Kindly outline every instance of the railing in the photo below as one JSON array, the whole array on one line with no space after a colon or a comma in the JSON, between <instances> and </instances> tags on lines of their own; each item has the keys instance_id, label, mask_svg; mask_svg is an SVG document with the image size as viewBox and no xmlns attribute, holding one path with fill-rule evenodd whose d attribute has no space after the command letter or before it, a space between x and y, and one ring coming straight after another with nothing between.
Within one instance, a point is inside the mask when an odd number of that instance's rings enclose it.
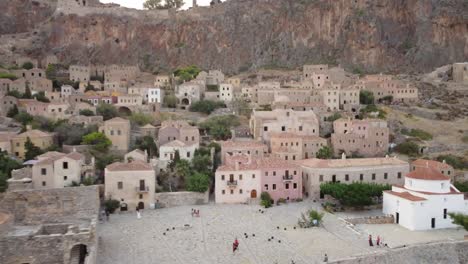
<instances>
[{"instance_id":1,"label":"railing","mask_svg":"<svg viewBox=\"0 0 468 264\"><path fill-rule=\"evenodd\" d=\"M283 181L292 181L293 180L293 176L289 175L290 176L283 176Z\"/></svg>"},{"instance_id":2,"label":"railing","mask_svg":"<svg viewBox=\"0 0 468 264\"><path fill-rule=\"evenodd\" d=\"M227 185L230 187L234 187L237 186L237 181L227 181Z\"/></svg>"},{"instance_id":3,"label":"railing","mask_svg":"<svg viewBox=\"0 0 468 264\"><path fill-rule=\"evenodd\" d=\"M134 188L136 189L136 192L141 193L145 193L149 192L149 187L147 186L143 187L138 187Z\"/></svg>"}]
</instances>

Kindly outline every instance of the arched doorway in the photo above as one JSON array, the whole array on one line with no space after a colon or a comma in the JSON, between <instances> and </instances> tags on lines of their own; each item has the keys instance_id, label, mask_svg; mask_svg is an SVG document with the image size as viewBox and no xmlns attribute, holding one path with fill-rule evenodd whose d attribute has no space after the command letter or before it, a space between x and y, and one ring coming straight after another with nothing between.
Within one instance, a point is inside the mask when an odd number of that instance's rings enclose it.
<instances>
[{"instance_id":1,"label":"arched doorway","mask_svg":"<svg viewBox=\"0 0 468 264\"><path fill-rule=\"evenodd\" d=\"M121 211L128 211L128 205L125 203L121 203L120 210Z\"/></svg>"},{"instance_id":2,"label":"arched doorway","mask_svg":"<svg viewBox=\"0 0 468 264\"><path fill-rule=\"evenodd\" d=\"M119 111L119 113L126 116L130 116L132 113L130 109L127 107L124 106L120 107L118 111Z\"/></svg>"},{"instance_id":3,"label":"arched doorway","mask_svg":"<svg viewBox=\"0 0 468 264\"><path fill-rule=\"evenodd\" d=\"M181 104L186 106L190 104L190 102L188 98L185 98L181 100Z\"/></svg>"},{"instance_id":4,"label":"arched doorway","mask_svg":"<svg viewBox=\"0 0 468 264\"><path fill-rule=\"evenodd\" d=\"M256 197L257 199L257 191L256 190L252 190L251 193L251 198L255 199Z\"/></svg>"},{"instance_id":5,"label":"arched doorway","mask_svg":"<svg viewBox=\"0 0 468 264\"><path fill-rule=\"evenodd\" d=\"M143 202L139 202L138 205L137 209L138 208L140 210L144 209L144 203Z\"/></svg>"},{"instance_id":6,"label":"arched doorway","mask_svg":"<svg viewBox=\"0 0 468 264\"><path fill-rule=\"evenodd\" d=\"M86 258L88 254L87 250L87 246L83 244L79 244L72 247L70 257L70 264L85 264Z\"/></svg>"}]
</instances>

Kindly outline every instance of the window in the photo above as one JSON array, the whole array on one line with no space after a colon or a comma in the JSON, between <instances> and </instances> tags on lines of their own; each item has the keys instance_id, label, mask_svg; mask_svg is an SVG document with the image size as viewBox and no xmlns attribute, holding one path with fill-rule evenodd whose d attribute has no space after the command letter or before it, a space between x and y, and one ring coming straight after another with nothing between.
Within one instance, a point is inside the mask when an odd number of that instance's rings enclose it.
<instances>
[{"instance_id":1,"label":"window","mask_svg":"<svg viewBox=\"0 0 468 264\"><path fill-rule=\"evenodd\" d=\"M243 190L241 188L239 191L239 194L242 194L243 192Z\"/></svg>"},{"instance_id":2,"label":"window","mask_svg":"<svg viewBox=\"0 0 468 264\"><path fill-rule=\"evenodd\" d=\"M387 179L388 177L388 173L384 173L384 179Z\"/></svg>"},{"instance_id":3,"label":"window","mask_svg":"<svg viewBox=\"0 0 468 264\"><path fill-rule=\"evenodd\" d=\"M143 194L139 194L139 199L143 199Z\"/></svg>"},{"instance_id":4,"label":"window","mask_svg":"<svg viewBox=\"0 0 468 264\"><path fill-rule=\"evenodd\" d=\"M119 130L118 129L117 134L120 136L121 135L121 131Z\"/></svg>"},{"instance_id":5,"label":"window","mask_svg":"<svg viewBox=\"0 0 468 264\"><path fill-rule=\"evenodd\" d=\"M268 171L266 171L265 174L265 176L268 176Z\"/></svg>"},{"instance_id":6,"label":"window","mask_svg":"<svg viewBox=\"0 0 468 264\"><path fill-rule=\"evenodd\" d=\"M362 174L360 174L360 181L363 181L364 175Z\"/></svg>"},{"instance_id":7,"label":"window","mask_svg":"<svg viewBox=\"0 0 468 264\"><path fill-rule=\"evenodd\" d=\"M281 130L283 131L287 131L286 130L285 126L282 126Z\"/></svg>"},{"instance_id":8,"label":"window","mask_svg":"<svg viewBox=\"0 0 468 264\"><path fill-rule=\"evenodd\" d=\"M345 181L349 181L349 175L347 173L345 176Z\"/></svg>"},{"instance_id":9,"label":"window","mask_svg":"<svg viewBox=\"0 0 468 264\"><path fill-rule=\"evenodd\" d=\"M444 209L443 214L443 218L446 219L447 219L447 209Z\"/></svg>"},{"instance_id":10,"label":"window","mask_svg":"<svg viewBox=\"0 0 468 264\"><path fill-rule=\"evenodd\" d=\"M268 127L266 126L264 126L264 131L268 131Z\"/></svg>"},{"instance_id":11,"label":"window","mask_svg":"<svg viewBox=\"0 0 468 264\"><path fill-rule=\"evenodd\" d=\"M221 180L225 181L223 180L225 180L225 176L223 175L221 175Z\"/></svg>"},{"instance_id":12,"label":"window","mask_svg":"<svg viewBox=\"0 0 468 264\"><path fill-rule=\"evenodd\" d=\"M293 183L293 188L296 189L297 189L297 183Z\"/></svg>"},{"instance_id":13,"label":"window","mask_svg":"<svg viewBox=\"0 0 468 264\"><path fill-rule=\"evenodd\" d=\"M273 171L273 176L276 176L276 171Z\"/></svg>"},{"instance_id":14,"label":"window","mask_svg":"<svg viewBox=\"0 0 468 264\"><path fill-rule=\"evenodd\" d=\"M322 182L323 180L323 175L319 175L319 181Z\"/></svg>"},{"instance_id":15,"label":"window","mask_svg":"<svg viewBox=\"0 0 468 264\"><path fill-rule=\"evenodd\" d=\"M64 176L64 181L65 181L69 178L67 176Z\"/></svg>"},{"instance_id":16,"label":"window","mask_svg":"<svg viewBox=\"0 0 468 264\"><path fill-rule=\"evenodd\" d=\"M42 183L42 186L46 186L46 182L44 180Z\"/></svg>"},{"instance_id":17,"label":"window","mask_svg":"<svg viewBox=\"0 0 468 264\"><path fill-rule=\"evenodd\" d=\"M225 190L222 190L222 194L224 195L225 194Z\"/></svg>"},{"instance_id":18,"label":"window","mask_svg":"<svg viewBox=\"0 0 468 264\"><path fill-rule=\"evenodd\" d=\"M276 184L273 184L272 187L273 190L276 190Z\"/></svg>"},{"instance_id":19,"label":"window","mask_svg":"<svg viewBox=\"0 0 468 264\"><path fill-rule=\"evenodd\" d=\"M401 172L398 172L397 177L399 180L401 178L402 174Z\"/></svg>"},{"instance_id":20,"label":"window","mask_svg":"<svg viewBox=\"0 0 468 264\"><path fill-rule=\"evenodd\" d=\"M68 169L68 162L63 162L63 169Z\"/></svg>"},{"instance_id":21,"label":"window","mask_svg":"<svg viewBox=\"0 0 468 264\"><path fill-rule=\"evenodd\" d=\"M123 182L119 182L118 181L117 186L119 190L123 189Z\"/></svg>"},{"instance_id":22,"label":"window","mask_svg":"<svg viewBox=\"0 0 468 264\"><path fill-rule=\"evenodd\" d=\"M112 129L110 132L111 137L112 136L114 135L114 131Z\"/></svg>"},{"instance_id":23,"label":"window","mask_svg":"<svg viewBox=\"0 0 468 264\"><path fill-rule=\"evenodd\" d=\"M47 169L46 168L42 168L41 171L41 175L46 175L47 173Z\"/></svg>"},{"instance_id":24,"label":"window","mask_svg":"<svg viewBox=\"0 0 468 264\"><path fill-rule=\"evenodd\" d=\"M265 190L268 190L268 184L265 184L264 186Z\"/></svg>"},{"instance_id":25,"label":"window","mask_svg":"<svg viewBox=\"0 0 468 264\"><path fill-rule=\"evenodd\" d=\"M187 154L187 158L190 158L191 154L190 152L187 152L186 156Z\"/></svg>"},{"instance_id":26,"label":"window","mask_svg":"<svg viewBox=\"0 0 468 264\"><path fill-rule=\"evenodd\" d=\"M252 174L252 179L255 179L255 174Z\"/></svg>"},{"instance_id":27,"label":"window","mask_svg":"<svg viewBox=\"0 0 468 264\"><path fill-rule=\"evenodd\" d=\"M234 194L234 190L231 189L230 192L231 195Z\"/></svg>"},{"instance_id":28,"label":"window","mask_svg":"<svg viewBox=\"0 0 468 264\"><path fill-rule=\"evenodd\" d=\"M285 185L285 189L289 189L289 183L286 183Z\"/></svg>"},{"instance_id":29,"label":"window","mask_svg":"<svg viewBox=\"0 0 468 264\"><path fill-rule=\"evenodd\" d=\"M372 175L372 180L375 180L376 178L376 174L374 172Z\"/></svg>"},{"instance_id":30,"label":"window","mask_svg":"<svg viewBox=\"0 0 468 264\"><path fill-rule=\"evenodd\" d=\"M242 175L239 175L239 180L242 180Z\"/></svg>"}]
</instances>

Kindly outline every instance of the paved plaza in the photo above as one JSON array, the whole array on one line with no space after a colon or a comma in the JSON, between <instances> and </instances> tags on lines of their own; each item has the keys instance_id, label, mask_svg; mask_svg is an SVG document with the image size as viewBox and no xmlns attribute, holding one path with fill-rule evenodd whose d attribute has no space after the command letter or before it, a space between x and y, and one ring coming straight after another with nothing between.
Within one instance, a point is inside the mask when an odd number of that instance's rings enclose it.
<instances>
[{"instance_id":1,"label":"paved plaza","mask_svg":"<svg viewBox=\"0 0 468 264\"><path fill-rule=\"evenodd\" d=\"M424 243L452 239L463 239L463 232L458 230L442 230L422 232L411 232L396 225L359 225L355 227L346 224L342 215L325 214L323 227L307 229L294 228L301 213L311 209L317 209L320 205L307 201L298 203L278 206L264 210L264 213L259 212L260 206L254 205L212 205L196 206L200 211L200 217L192 217L190 213L192 207L188 206L174 208L144 211L142 219L137 219L136 214L131 213L111 215L110 221L99 225L100 250L97 263L104 264L141 264L166 263L174 264L207 263L273 264L310 263L322 263L323 255L327 252L330 261L343 258L380 252L392 249L368 247L367 237L369 233L383 236L390 247L416 243ZM236 237L240 243L239 251L233 254L231 245Z\"/></svg>"}]
</instances>

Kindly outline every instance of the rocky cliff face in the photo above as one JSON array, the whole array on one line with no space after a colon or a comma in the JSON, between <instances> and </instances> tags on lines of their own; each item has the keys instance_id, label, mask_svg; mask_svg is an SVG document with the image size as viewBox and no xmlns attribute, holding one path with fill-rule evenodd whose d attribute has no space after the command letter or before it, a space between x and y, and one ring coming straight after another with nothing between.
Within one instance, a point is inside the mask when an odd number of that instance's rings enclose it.
<instances>
[{"instance_id":1,"label":"rocky cliff face","mask_svg":"<svg viewBox=\"0 0 468 264\"><path fill-rule=\"evenodd\" d=\"M269 0L230 0L213 8L199 8L174 14L152 13L148 11L125 10L116 8L103 12L101 8L89 8L86 12L57 10L47 21L43 19L50 11L42 11L26 23L21 23L17 26L9 22L12 13L21 18L33 5L26 5L23 9L11 8L0 14L0 20L10 23L0 28L2 33L22 32L33 20L42 21L41 34L26 52L38 56L53 52L66 62L77 63L137 63L147 70L168 69L181 65L196 64L204 68L218 68L230 73L263 66L297 67L307 63L320 63L341 64L349 69L368 71L389 71L402 72L430 70L437 66L454 62L468 60L468 2L463 0ZM12 0L10 6L32 1ZM50 5L50 10L56 7Z\"/></svg>"}]
</instances>

